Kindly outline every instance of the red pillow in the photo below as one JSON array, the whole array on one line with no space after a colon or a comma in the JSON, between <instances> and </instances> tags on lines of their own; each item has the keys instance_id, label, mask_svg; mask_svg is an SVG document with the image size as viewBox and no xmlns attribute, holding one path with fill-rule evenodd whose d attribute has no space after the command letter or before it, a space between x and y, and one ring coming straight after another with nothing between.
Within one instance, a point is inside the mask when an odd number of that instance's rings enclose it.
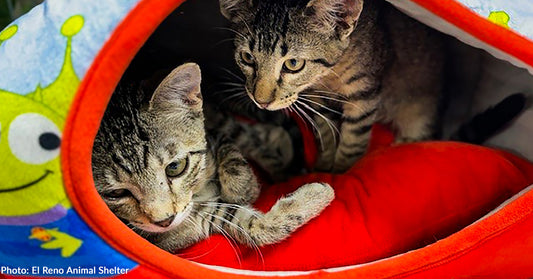
<instances>
[{"instance_id":1,"label":"red pillow","mask_svg":"<svg viewBox=\"0 0 533 279\"><path fill-rule=\"evenodd\" d=\"M322 214L298 230L288 239L278 244L261 248L261 255L253 249L241 245L234 249L224 237L217 235L177 253L182 257L207 264L254 270L309 270L350 265L373 261L425 246L449 235L470 224L495 208L504 201L533 183L533 165L512 155L482 147L459 143L445 142L433 142L387 147L381 145L390 142L390 135L380 134L372 144L374 149L344 175L313 174L293 179L286 183L265 187L255 206L264 211L269 209L280 196L293 191L302 184L317 181L328 182L335 188L336 198Z\"/></svg>"}]
</instances>

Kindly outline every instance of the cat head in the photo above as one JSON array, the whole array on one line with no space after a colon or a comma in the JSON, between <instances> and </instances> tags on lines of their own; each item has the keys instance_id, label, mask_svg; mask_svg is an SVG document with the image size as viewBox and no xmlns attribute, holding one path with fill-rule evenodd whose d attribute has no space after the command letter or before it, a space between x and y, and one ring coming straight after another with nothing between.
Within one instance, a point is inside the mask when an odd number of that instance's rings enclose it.
<instances>
[{"instance_id":1,"label":"cat head","mask_svg":"<svg viewBox=\"0 0 533 279\"><path fill-rule=\"evenodd\" d=\"M220 0L220 7L222 14L232 22L236 32L235 41L235 60L247 78L245 86L248 96L261 108L271 110L277 110L289 107L297 100L299 93L317 82L323 77L331 72L331 68L339 59L349 45L349 38L355 27L363 7L363 0L273 0L269 1L251 0Z\"/></svg>"},{"instance_id":2,"label":"cat head","mask_svg":"<svg viewBox=\"0 0 533 279\"><path fill-rule=\"evenodd\" d=\"M165 232L179 225L188 215L192 207L192 199L205 183L206 161L206 146L200 89L201 73L197 64L186 64L177 68L162 81L153 94L142 94L139 89L131 90L117 88L105 114L93 148L93 173L97 190L110 209L126 223L144 231L153 232Z\"/></svg>"}]
</instances>

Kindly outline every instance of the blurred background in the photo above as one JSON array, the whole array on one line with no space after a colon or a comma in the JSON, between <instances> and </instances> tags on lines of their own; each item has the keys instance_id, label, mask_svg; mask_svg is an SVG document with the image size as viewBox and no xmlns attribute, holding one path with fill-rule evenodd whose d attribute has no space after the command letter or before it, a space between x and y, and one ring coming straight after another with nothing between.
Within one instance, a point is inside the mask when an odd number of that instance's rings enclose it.
<instances>
[{"instance_id":1,"label":"blurred background","mask_svg":"<svg viewBox=\"0 0 533 279\"><path fill-rule=\"evenodd\" d=\"M0 0L0 30L6 26L12 21L25 13L35 6L44 1L42 0Z\"/></svg>"}]
</instances>

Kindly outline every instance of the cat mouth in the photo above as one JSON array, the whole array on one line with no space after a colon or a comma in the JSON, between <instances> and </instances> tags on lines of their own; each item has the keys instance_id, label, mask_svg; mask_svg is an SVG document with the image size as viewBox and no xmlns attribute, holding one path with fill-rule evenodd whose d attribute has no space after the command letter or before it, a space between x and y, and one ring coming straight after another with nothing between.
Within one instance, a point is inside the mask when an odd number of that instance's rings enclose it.
<instances>
[{"instance_id":1,"label":"cat mouth","mask_svg":"<svg viewBox=\"0 0 533 279\"><path fill-rule=\"evenodd\" d=\"M190 213L192 209L192 203L189 203L185 208L184 210L176 214L175 218L169 226L165 227L158 226L151 223L143 223L131 222L131 224L140 229L147 232L154 233L164 233L172 230L179 226L187 217L189 217Z\"/></svg>"},{"instance_id":2,"label":"cat mouth","mask_svg":"<svg viewBox=\"0 0 533 279\"><path fill-rule=\"evenodd\" d=\"M283 109L289 108L298 101L298 94L294 93L282 98L278 101L275 101L271 103L264 107L259 107L270 111L275 111Z\"/></svg>"},{"instance_id":3,"label":"cat mouth","mask_svg":"<svg viewBox=\"0 0 533 279\"><path fill-rule=\"evenodd\" d=\"M7 189L0 189L0 193L4 193L17 191L22 190L37 184L42 181L49 175L53 173L53 172L54 171L46 170L44 174L40 177L37 179L33 181L20 186L15 187Z\"/></svg>"}]
</instances>

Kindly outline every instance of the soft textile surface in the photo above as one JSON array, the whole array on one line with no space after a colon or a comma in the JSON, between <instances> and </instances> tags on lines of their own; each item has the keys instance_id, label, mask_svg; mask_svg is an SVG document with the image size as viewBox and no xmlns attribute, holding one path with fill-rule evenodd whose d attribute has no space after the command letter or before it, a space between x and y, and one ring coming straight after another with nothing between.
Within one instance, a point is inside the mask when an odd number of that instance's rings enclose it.
<instances>
[{"instance_id":1,"label":"soft textile surface","mask_svg":"<svg viewBox=\"0 0 533 279\"><path fill-rule=\"evenodd\" d=\"M505 27L510 28L523 35L529 38L533 38L533 3L529 1L519 1L497 0L459 0L459 2L470 8L473 11L495 23Z\"/></svg>"},{"instance_id":2,"label":"soft textile surface","mask_svg":"<svg viewBox=\"0 0 533 279\"><path fill-rule=\"evenodd\" d=\"M138 264L112 248L82 220L66 195L63 183L63 173L60 162L60 146L68 112L77 89L88 68L110 33L138 1L47 1L0 32L0 120L0 236L0 264L6 268L23 268L42 267L32 271L33 275L46 275L43 266L53 268L74 267L87 268L97 267L133 269ZM105 277L111 274L97 272L91 276ZM76 276L71 273L62 276Z\"/></svg>"},{"instance_id":3,"label":"soft textile surface","mask_svg":"<svg viewBox=\"0 0 533 279\"><path fill-rule=\"evenodd\" d=\"M533 182L533 165L510 154L472 145L448 142L434 142L388 147L380 146L390 137L381 133L375 134L374 150L344 175L317 174L294 179L287 183L267 187L255 205L263 211L268 210L281 195L291 192L304 182L323 181L330 183L335 189L336 199L321 215L299 230L291 237L278 245L262 248L261 253L246 247L234 247L223 237L218 235L178 253L183 257L202 263L254 270L308 270L364 263L402 253L425 246L449 235L472 223Z\"/></svg>"}]
</instances>

